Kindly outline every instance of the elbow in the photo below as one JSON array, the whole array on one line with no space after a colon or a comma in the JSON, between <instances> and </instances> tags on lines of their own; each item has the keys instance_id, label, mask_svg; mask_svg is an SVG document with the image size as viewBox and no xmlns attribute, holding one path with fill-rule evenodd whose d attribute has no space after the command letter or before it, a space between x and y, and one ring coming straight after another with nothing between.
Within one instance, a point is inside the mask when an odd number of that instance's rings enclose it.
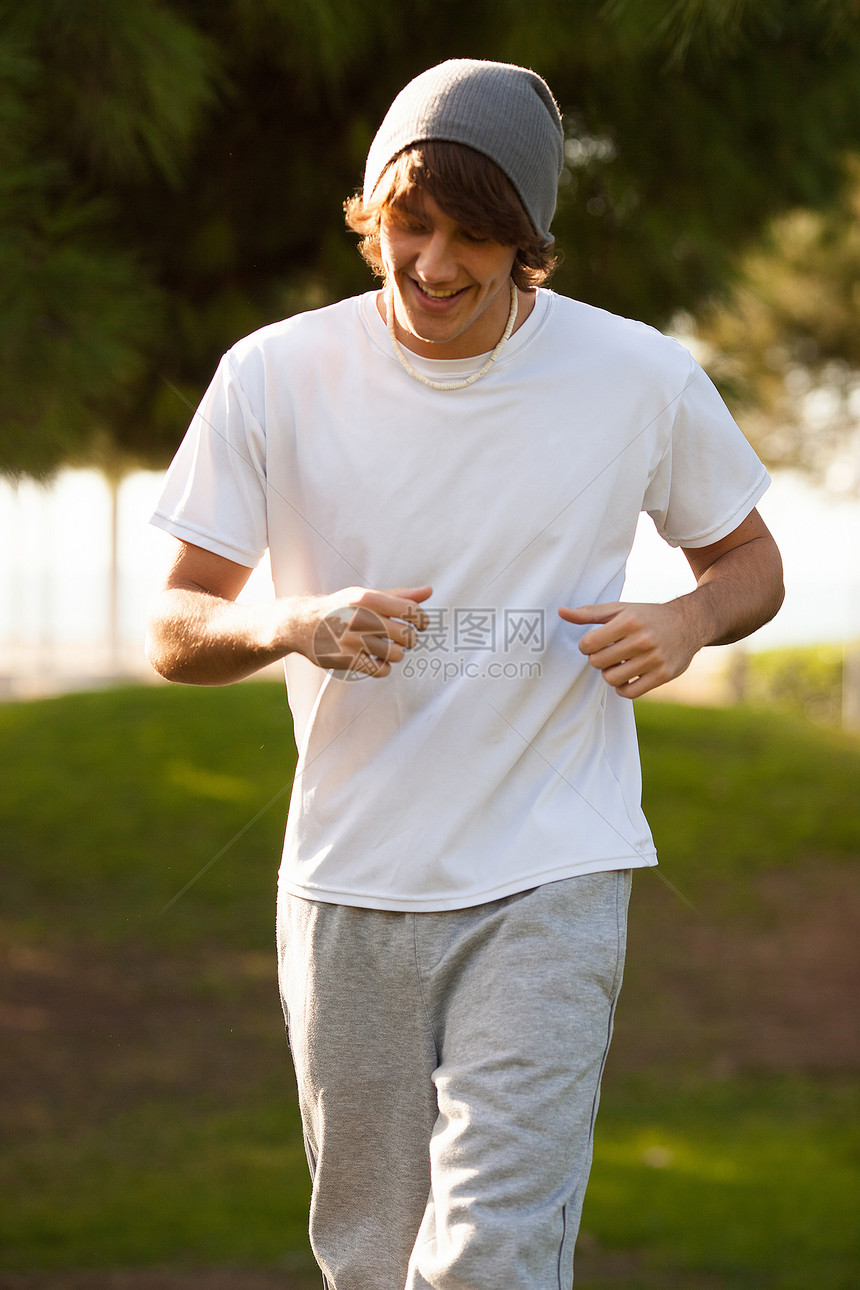
<instances>
[{"instance_id":1,"label":"elbow","mask_svg":"<svg viewBox=\"0 0 860 1290\"><path fill-rule=\"evenodd\" d=\"M753 630L763 626L774 618L784 603L785 595L784 574L782 558L778 547L771 534L767 531L750 545L750 550L755 558L749 569L753 579L751 586L755 589L751 604L757 621Z\"/></svg>"},{"instance_id":2,"label":"elbow","mask_svg":"<svg viewBox=\"0 0 860 1290\"><path fill-rule=\"evenodd\" d=\"M150 613L144 644L144 655L156 674L173 683L193 683L193 667L189 669L189 653L187 640L181 624L172 612L161 612L156 605Z\"/></svg>"},{"instance_id":3,"label":"elbow","mask_svg":"<svg viewBox=\"0 0 860 1290\"><path fill-rule=\"evenodd\" d=\"M785 586L780 569L780 576L778 581L778 585L775 590L773 610L769 618L774 618L782 606L785 599Z\"/></svg>"},{"instance_id":4,"label":"elbow","mask_svg":"<svg viewBox=\"0 0 860 1290\"><path fill-rule=\"evenodd\" d=\"M774 619L784 603L785 595L782 562L778 551L774 545L772 564L768 571L761 570L758 582L758 592L751 620L746 630L737 634L734 639L742 639L758 630Z\"/></svg>"},{"instance_id":5,"label":"elbow","mask_svg":"<svg viewBox=\"0 0 860 1290\"><path fill-rule=\"evenodd\" d=\"M175 593L165 592L155 598L150 607L144 646L144 654L149 664L157 675L172 683L197 684L201 683L196 676L194 635L189 629L188 617L181 612L181 606L177 606Z\"/></svg>"},{"instance_id":6,"label":"elbow","mask_svg":"<svg viewBox=\"0 0 860 1290\"><path fill-rule=\"evenodd\" d=\"M165 648L156 624L151 624L146 634L144 646L144 652L146 659L153 671L164 679L173 682L179 681L179 677L175 659L171 657L171 652Z\"/></svg>"},{"instance_id":7,"label":"elbow","mask_svg":"<svg viewBox=\"0 0 860 1290\"><path fill-rule=\"evenodd\" d=\"M194 686L222 686L243 678L246 673L224 665L223 661L204 649L170 615L163 617L155 614L150 621L144 644L145 657L155 673L171 683Z\"/></svg>"},{"instance_id":8,"label":"elbow","mask_svg":"<svg viewBox=\"0 0 860 1290\"><path fill-rule=\"evenodd\" d=\"M763 624L772 620L779 611L785 601L785 592L783 562L779 551L774 542L772 549L772 571L770 581L770 593L766 608L766 616L763 620Z\"/></svg>"}]
</instances>

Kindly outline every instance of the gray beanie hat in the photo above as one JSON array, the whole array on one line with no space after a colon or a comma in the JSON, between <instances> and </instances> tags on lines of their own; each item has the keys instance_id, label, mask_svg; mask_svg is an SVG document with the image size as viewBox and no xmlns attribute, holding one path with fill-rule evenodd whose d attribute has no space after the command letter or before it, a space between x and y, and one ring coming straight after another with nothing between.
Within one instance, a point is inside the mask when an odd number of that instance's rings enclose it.
<instances>
[{"instance_id":1,"label":"gray beanie hat","mask_svg":"<svg viewBox=\"0 0 860 1290\"><path fill-rule=\"evenodd\" d=\"M389 109L373 141L367 159L363 195L367 203L389 163L407 147L430 139L464 144L486 155L500 167L516 190L537 233L549 244L553 239L549 230L556 206L558 182L563 163L563 129L559 109L545 81L533 71L510 64L468 59L451 59L419 75L400 92Z\"/></svg>"}]
</instances>

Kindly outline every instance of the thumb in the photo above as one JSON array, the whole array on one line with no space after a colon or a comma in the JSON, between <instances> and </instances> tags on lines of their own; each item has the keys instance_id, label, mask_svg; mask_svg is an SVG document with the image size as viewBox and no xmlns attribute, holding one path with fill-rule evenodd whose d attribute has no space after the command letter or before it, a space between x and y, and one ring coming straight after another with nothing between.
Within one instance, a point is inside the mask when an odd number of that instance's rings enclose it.
<instances>
[{"instance_id":1,"label":"thumb","mask_svg":"<svg viewBox=\"0 0 860 1290\"><path fill-rule=\"evenodd\" d=\"M433 590L432 586L426 585L419 587L396 588L387 589L385 594L391 595L414 601L416 603L421 603L427 599L432 595Z\"/></svg>"},{"instance_id":2,"label":"thumb","mask_svg":"<svg viewBox=\"0 0 860 1290\"><path fill-rule=\"evenodd\" d=\"M560 607L558 611L560 617L564 620L577 625L599 624L608 622L621 610L622 606L618 601L595 605L587 605L575 607Z\"/></svg>"}]
</instances>

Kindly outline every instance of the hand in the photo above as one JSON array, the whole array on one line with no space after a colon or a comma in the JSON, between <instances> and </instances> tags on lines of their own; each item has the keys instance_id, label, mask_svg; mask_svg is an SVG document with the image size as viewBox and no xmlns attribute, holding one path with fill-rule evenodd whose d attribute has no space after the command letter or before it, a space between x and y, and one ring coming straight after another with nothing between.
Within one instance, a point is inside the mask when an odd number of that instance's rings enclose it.
<instances>
[{"instance_id":1,"label":"hand","mask_svg":"<svg viewBox=\"0 0 860 1290\"><path fill-rule=\"evenodd\" d=\"M628 604L620 602L558 609L559 615L566 621L577 625L600 624L580 639L579 649L619 695L634 699L656 688L684 672L702 642L697 640L693 625L682 601L677 599L666 604Z\"/></svg>"},{"instance_id":2,"label":"hand","mask_svg":"<svg viewBox=\"0 0 860 1290\"><path fill-rule=\"evenodd\" d=\"M303 598L294 648L322 668L381 677L390 674L392 664L403 660L405 650L413 647L417 639L417 632L425 630L429 620L419 604L432 594L432 587L384 590L350 587L327 596Z\"/></svg>"}]
</instances>

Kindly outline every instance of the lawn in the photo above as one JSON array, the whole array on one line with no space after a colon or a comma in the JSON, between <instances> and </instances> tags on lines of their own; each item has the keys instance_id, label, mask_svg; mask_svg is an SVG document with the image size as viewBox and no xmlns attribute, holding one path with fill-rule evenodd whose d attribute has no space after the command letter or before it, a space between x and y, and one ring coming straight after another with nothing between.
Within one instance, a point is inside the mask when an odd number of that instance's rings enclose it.
<instances>
[{"instance_id":1,"label":"lawn","mask_svg":"<svg viewBox=\"0 0 860 1290\"><path fill-rule=\"evenodd\" d=\"M274 976L273 905L276 871L294 757L288 714L280 686L257 682L221 690L139 687L0 707L0 752L5 770L0 817L2 1025L0 1276L51 1269L283 1269L286 1285L301 1285L310 1268L305 1237L308 1184ZM859 1183L854 1119L859 1040L845 1019L856 1000L852 906L858 890L860 747L838 734L763 713L639 706L647 807L661 854L662 872L636 875L630 958L609 1067L579 1257L578 1287L608 1290L682 1287L686 1290L849 1290L860 1278L851 1202Z\"/></svg>"}]
</instances>

